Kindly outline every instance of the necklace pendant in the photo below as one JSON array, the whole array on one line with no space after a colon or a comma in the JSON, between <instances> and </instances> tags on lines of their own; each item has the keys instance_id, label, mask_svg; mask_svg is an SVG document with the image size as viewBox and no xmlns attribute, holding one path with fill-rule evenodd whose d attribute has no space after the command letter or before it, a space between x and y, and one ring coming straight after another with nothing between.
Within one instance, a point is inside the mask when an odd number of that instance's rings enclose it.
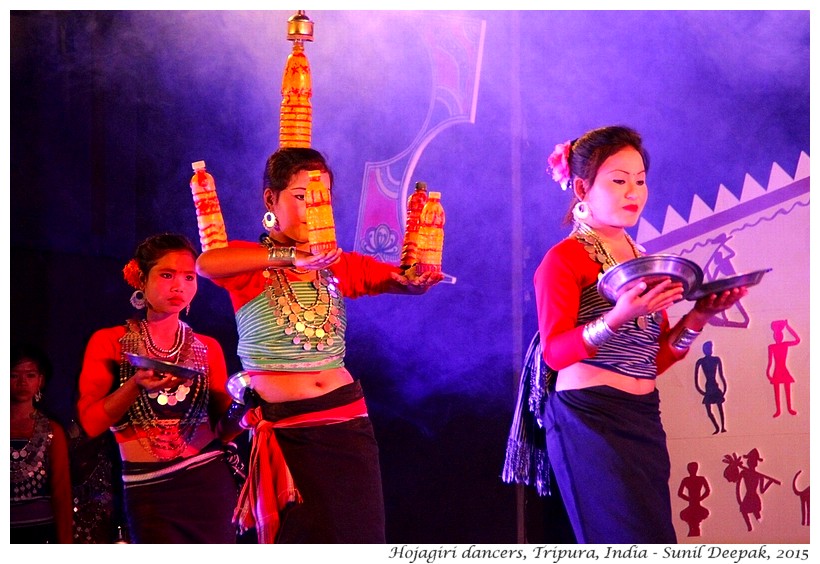
<instances>
[{"instance_id":1,"label":"necklace pendant","mask_svg":"<svg viewBox=\"0 0 820 564\"><path fill-rule=\"evenodd\" d=\"M647 320L646 316L642 315L636 319L636 323L639 329L644 330L646 330L648 326Z\"/></svg>"}]
</instances>

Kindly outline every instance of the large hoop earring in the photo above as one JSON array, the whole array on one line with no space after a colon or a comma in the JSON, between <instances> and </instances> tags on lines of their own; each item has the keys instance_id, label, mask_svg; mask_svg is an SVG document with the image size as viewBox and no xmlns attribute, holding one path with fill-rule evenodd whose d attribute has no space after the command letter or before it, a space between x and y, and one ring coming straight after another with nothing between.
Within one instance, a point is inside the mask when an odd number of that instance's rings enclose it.
<instances>
[{"instance_id":1,"label":"large hoop earring","mask_svg":"<svg viewBox=\"0 0 820 564\"><path fill-rule=\"evenodd\" d=\"M130 302L133 307L138 310L146 308L146 302L145 295L143 291L138 289L133 292L130 299Z\"/></svg>"},{"instance_id":2,"label":"large hoop earring","mask_svg":"<svg viewBox=\"0 0 820 564\"><path fill-rule=\"evenodd\" d=\"M262 224L265 229L269 231L272 229L278 229L278 221L274 213L269 210L263 215Z\"/></svg>"},{"instance_id":3,"label":"large hoop earring","mask_svg":"<svg viewBox=\"0 0 820 564\"><path fill-rule=\"evenodd\" d=\"M579 201L573 208L572 212L573 216L576 221L582 221L588 218L590 214L589 206L583 201Z\"/></svg>"}]
</instances>

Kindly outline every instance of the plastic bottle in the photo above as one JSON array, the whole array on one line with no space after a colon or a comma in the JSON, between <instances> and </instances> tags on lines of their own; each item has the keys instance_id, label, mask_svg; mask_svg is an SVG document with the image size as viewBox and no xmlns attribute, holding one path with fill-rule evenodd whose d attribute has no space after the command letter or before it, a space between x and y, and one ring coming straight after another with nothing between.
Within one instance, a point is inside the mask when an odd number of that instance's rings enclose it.
<instances>
[{"instance_id":1,"label":"plastic bottle","mask_svg":"<svg viewBox=\"0 0 820 564\"><path fill-rule=\"evenodd\" d=\"M408 199L406 227L400 261L400 264L403 269L407 269L417 262L418 252L418 234L419 230L421 213L428 198L427 189L427 183L419 181L415 185L415 190Z\"/></svg>"},{"instance_id":2,"label":"plastic bottle","mask_svg":"<svg viewBox=\"0 0 820 564\"><path fill-rule=\"evenodd\" d=\"M423 208L420 218L419 234L418 259L415 272L419 273L434 271L441 271L444 233L445 213L442 205L440 192L429 192L428 198Z\"/></svg>"},{"instance_id":3,"label":"plastic bottle","mask_svg":"<svg viewBox=\"0 0 820 564\"><path fill-rule=\"evenodd\" d=\"M195 206L201 246L203 251L227 246L227 235L213 176L206 171L205 161L198 161L191 164L194 172L190 182L190 186Z\"/></svg>"},{"instance_id":4,"label":"plastic bottle","mask_svg":"<svg viewBox=\"0 0 820 564\"><path fill-rule=\"evenodd\" d=\"M309 181L305 192L306 218L308 229L308 238L310 245L311 254L319 254L334 250L337 246L334 221L331 204L330 192L321 179L321 171L314 170L308 172Z\"/></svg>"}]
</instances>

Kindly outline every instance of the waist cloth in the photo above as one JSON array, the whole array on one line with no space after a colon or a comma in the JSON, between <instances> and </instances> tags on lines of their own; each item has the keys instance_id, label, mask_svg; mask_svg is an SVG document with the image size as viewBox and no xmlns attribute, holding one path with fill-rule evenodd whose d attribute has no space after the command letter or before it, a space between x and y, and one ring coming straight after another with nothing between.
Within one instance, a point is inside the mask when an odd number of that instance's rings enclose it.
<instances>
[{"instance_id":1,"label":"waist cloth","mask_svg":"<svg viewBox=\"0 0 820 564\"><path fill-rule=\"evenodd\" d=\"M207 543L231 544L236 542L236 530L231 519L237 496L238 490L231 468L218 441L214 441L198 454L188 458L164 462L148 463L123 461L124 501L131 542L139 544L148 543Z\"/></svg>"},{"instance_id":2,"label":"waist cloth","mask_svg":"<svg viewBox=\"0 0 820 564\"><path fill-rule=\"evenodd\" d=\"M385 543L384 508L378 449L359 381L355 381L318 397L277 403L260 402L256 415L248 474L234 518L241 528L256 527L258 542L263 543Z\"/></svg>"},{"instance_id":3,"label":"waist cloth","mask_svg":"<svg viewBox=\"0 0 820 564\"><path fill-rule=\"evenodd\" d=\"M575 390L566 390L549 394L544 412L548 455L578 543L641 543L674 544L676 540L672 519L669 487L670 461L660 415L660 398L657 390L645 395L635 395L606 386L596 386Z\"/></svg>"}]
</instances>

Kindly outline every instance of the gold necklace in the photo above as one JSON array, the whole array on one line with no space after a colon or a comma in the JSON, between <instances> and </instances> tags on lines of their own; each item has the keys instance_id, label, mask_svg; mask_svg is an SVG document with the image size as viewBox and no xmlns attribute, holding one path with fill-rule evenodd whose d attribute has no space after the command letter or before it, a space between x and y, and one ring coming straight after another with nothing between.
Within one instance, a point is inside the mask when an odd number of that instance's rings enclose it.
<instances>
[{"instance_id":1,"label":"gold necklace","mask_svg":"<svg viewBox=\"0 0 820 564\"><path fill-rule=\"evenodd\" d=\"M580 222L575 222L573 236L582 243L592 259L601 264L603 268L598 276L599 280L607 270L619 264L598 234L590 227L584 223ZM624 230L624 236L631 247L636 258L644 255L643 252L635 241Z\"/></svg>"},{"instance_id":2,"label":"gold necklace","mask_svg":"<svg viewBox=\"0 0 820 564\"><path fill-rule=\"evenodd\" d=\"M591 259L602 265L602 270L598 275L599 280L603 277L604 273L615 266L619 264L598 234L589 226L584 223L576 221L574 225L574 230L572 234L577 240L583 244ZM635 320L636 324L642 331L648 327L650 319L660 323L662 319L662 315L659 311L651 314L640 315ZM624 230L624 236L631 247L635 258L645 255L642 249Z\"/></svg>"},{"instance_id":3,"label":"gold necklace","mask_svg":"<svg viewBox=\"0 0 820 564\"><path fill-rule=\"evenodd\" d=\"M317 293L314 302L309 305L301 302L287 278L280 269L269 268L264 271L269 302L273 310L277 326L284 326L284 333L291 338L291 342L307 351L314 349L321 351L334 344L338 329L341 325L338 306L333 302L339 299L338 279L326 270L320 270L312 284Z\"/></svg>"}]
</instances>

